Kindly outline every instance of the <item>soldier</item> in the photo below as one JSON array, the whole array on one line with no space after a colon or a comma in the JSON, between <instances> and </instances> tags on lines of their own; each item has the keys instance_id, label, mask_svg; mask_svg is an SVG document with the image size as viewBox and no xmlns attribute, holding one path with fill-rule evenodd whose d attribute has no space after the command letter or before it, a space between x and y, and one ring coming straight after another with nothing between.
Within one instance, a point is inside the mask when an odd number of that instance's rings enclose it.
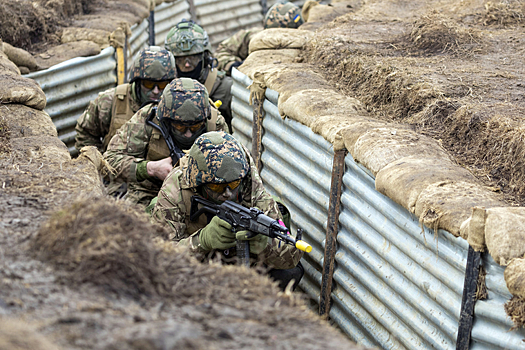
<instances>
[{"instance_id":1,"label":"soldier","mask_svg":"<svg viewBox=\"0 0 525 350\"><path fill-rule=\"evenodd\" d=\"M130 73L130 82L107 90L99 94L95 100L91 101L88 107L79 118L76 125L76 141L75 146L79 151L82 147L91 145L97 147L102 154L106 150L110 140L119 128L125 123L139 110L141 106L150 101L158 101L165 86L176 77L175 61L173 55L168 51L157 46L151 46L150 48L141 50Z\"/></svg>"},{"instance_id":2,"label":"soldier","mask_svg":"<svg viewBox=\"0 0 525 350\"><path fill-rule=\"evenodd\" d=\"M232 116L231 109L231 88L233 84L233 80L217 69L217 61L211 54L212 49L208 35L204 29L192 21L183 20L171 29L170 29L165 40L165 46L175 57L178 77L188 77L196 80L205 85L209 92L210 98L214 101L220 100L222 104L219 108L231 131L231 120Z\"/></svg>"},{"instance_id":3,"label":"soldier","mask_svg":"<svg viewBox=\"0 0 525 350\"><path fill-rule=\"evenodd\" d=\"M231 37L221 42L215 52L215 56L218 61L218 68L225 71L227 75L231 75L232 68L240 66L249 54L249 43L253 36L264 30L261 28L252 28L250 29L244 29L239 31ZM298 28L303 22L301 15L301 9L293 3L286 2L284 3L276 3L269 9L264 19L264 29L273 28Z\"/></svg>"},{"instance_id":4,"label":"soldier","mask_svg":"<svg viewBox=\"0 0 525 350\"><path fill-rule=\"evenodd\" d=\"M125 197L129 201L146 206L157 194L164 179L183 154L182 150L188 150L198 136L208 131L221 130L228 131L225 121L215 108L211 106L206 88L197 81L187 78L177 78L167 85L163 92L158 105L150 104L139 110L126 124L122 126L111 140L105 153L104 157L115 170L114 177L128 183L128 191Z\"/></svg>"},{"instance_id":5,"label":"soldier","mask_svg":"<svg viewBox=\"0 0 525 350\"><path fill-rule=\"evenodd\" d=\"M192 195L198 195L219 204L229 199L246 207L257 207L273 219L283 219L276 203L269 193L265 190L253 160L249 153L234 137L223 132L209 132L199 137L189 151L188 156L183 158L178 166L167 176L157 198L152 201L152 218L170 228L173 234L173 239L189 246L191 251L202 261L220 251L225 261L230 261L235 252L236 239L242 232L232 233L230 225L216 216L208 222L204 214L197 222L189 222L189 213ZM299 261L303 253L294 247L280 243L277 239L270 239L266 236L258 234L250 240L250 254L272 269L269 273L271 277L279 281L282 288L286 287L293 278L297 284L305 271Z\"/></svg>"}]
</instances>

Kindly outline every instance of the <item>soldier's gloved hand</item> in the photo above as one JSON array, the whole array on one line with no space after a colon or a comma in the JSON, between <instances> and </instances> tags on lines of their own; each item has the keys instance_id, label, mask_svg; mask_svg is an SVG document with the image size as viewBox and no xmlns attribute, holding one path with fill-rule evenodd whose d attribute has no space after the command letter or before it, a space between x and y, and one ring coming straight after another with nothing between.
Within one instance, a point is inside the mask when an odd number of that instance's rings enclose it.
<instances>
[{"instance_id":1,"label":"soldier's gloved hand","mask_svg":"<svg viewBox=\"0 0 525 350\"><path fill-rule=\"evenodd\" d=\"M225 221L216 216L212 218L209 224L200 231L199 235L200 245L204 251L209 251L213 249L224 250L232 247L236 245L236 238L235 233L231 232L231 225Z\"/></svg>"},{"instance_id":2,"label":"soldier's gloved hand","mask_svg":"<svg viewBox=\"0 0 525 350\"><path fill-rule=\"evenodd\" d=\"M250 253L256 254L256 255L261 253L266 247L268 244L268 240L269 240L268 236L262 235L263 234L258 234L253 237L249 238L247 237L250 235L250 231L240 231L236 233L236 239L239 240L248 240L249 242L250 249Z\"/></svg>"},{"instance_id":3,"label":"soldier's gloved hand","mask_svg":"<svg viewBox=\"0 0 525 350\"><path fill-rule=\"evenodd\" d=\"M236 68L243 64L244 61L237 61L233 63L230 67L228 71L228 75L231 75L232 69L235 67Z\"/></svg>"}]
</instances>

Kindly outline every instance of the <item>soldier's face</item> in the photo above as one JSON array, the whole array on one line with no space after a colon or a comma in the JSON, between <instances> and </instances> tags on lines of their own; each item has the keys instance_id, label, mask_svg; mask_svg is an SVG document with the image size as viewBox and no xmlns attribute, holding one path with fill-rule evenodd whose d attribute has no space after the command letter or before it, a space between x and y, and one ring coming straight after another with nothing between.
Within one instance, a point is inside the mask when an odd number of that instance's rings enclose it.
<instances>
[{"instance_id":1,"label":"soldier's face","mask_svg":"<svg viewBox=\"0 0 525 350\"><path fill-rule=\"evenodd\" d=\"M144 79L141 83L141 91L144 96L150 101L155 100L159 101L163 90L165 87L169 82L167 81L156 82L145 80Z\"/></svg>"},{"instance_id":2,"label":"soldier's face","mask_svg":"<svg viewBox=\"0 0 525 350\"><path fill-rule=\"evenodd\" d=\"M205 192L209 197L209 198L222 203L223 202L227 200L238 202L238 196L239 194L240 186L237 187L233 190L226 186L222 193L215 192L210 189L205 185L204 186Z\"/></svg>"},{"instance_id":3,"label":"soldier's face","mask_svg":"<svg viewBox=\"0 0 525 350\"><path fill-rule=\"evenodd\" d=\"M190 72L194 70L202 59L202 54L196 54L194 55L184 56L175 58L177 67L178 67L180 71L185 72Z\"/></svg>"}]
</instances>

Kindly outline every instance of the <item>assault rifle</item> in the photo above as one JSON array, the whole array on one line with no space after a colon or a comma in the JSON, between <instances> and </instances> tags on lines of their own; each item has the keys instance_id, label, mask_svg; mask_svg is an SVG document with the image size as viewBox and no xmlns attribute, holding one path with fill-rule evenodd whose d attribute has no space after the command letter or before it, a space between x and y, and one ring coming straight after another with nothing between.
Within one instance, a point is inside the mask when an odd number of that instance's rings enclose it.
<instances>
[{"instance_id":1,"label":"assault rifle","mask_svg":"<svg viewBox=\"0 0 525 350\"><path fill-rule=\"evenodd\" d=\"M160 126L152 121L156 114L157 108L155 105L152 109L146 120L146 124L150 125L159 131L163 137L165 141L170 152L170 157L172 160L172 166L175 167L179 160L181 158L185 155L183 151L178 148L175 144L169 132L161 121L159 120Z\"/></svg>"},{"instance_id":2,"label":"assault rifle","mask_svg":"<svg viewBox=\"0 0 525 350\"><path fill-rule=\"evenodd\" d=\"M247 208L232 201L228 200L219 205L214 203L199 196L195 195L191 198L190 221L196 221L203 213L207 213L208 221L212 216L217 216L230 224L232 228L232 232L245 231L250 231L248 238L253 237L258 234L262 234L271 238L275 238L287 244L293 245L298 249L307 253L311 252L312 248L309 244L302 240L302 229L297 229L297 239L287 233L288 229L277 221L266 215L257 208ZM237 254L239 261L242 265L249 266L249 240L237 241Z\"/></svg>"}]
</instances>

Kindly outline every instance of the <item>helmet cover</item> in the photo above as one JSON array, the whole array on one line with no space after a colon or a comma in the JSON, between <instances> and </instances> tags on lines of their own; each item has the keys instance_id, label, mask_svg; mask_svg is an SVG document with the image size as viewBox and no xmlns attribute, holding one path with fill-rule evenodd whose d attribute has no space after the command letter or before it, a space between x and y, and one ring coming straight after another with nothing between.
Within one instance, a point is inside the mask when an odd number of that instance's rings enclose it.
<instances>
[{"instance_id":1,"label":"helmet cover","mask_svg":"<svg viewBox=\"0 0 525 350\"><path fill-rule=\"evenodd\" d=\"M209 101L208 93L204 85L190 78L176 78L167 85L162 94L157 110L157 118L161 121L164 119L170 119L186 125L192 125L206 120L211 117L211 109Z\"/></svg>"},{"instance_id":2,"label":"helmet cover","mask_svg":"<svg viewBox=\"0 0 525 350\"><path fill-rule=\"evenodd\" d=\"M152 46L146 49L142 49L134 62L129 75L130 84L139 79L157 81L170 81L176 77L176 69L174 56L167 50L157 46Z\"/></svg>"},{"instance_id":3,"label":"helmet cover","mask_svg":"<svg viewBox=\"0 0 525 350\"><path fill-rule=\"evenodd\" d=\"M197 139L190 149L188 157L188 165L183 174L185 180L190 187L194 188L207 183L227 183L244 178L248 173L250 169L245 152L239 142L233 136L221 131L219 132L209 132L202 135Z\"/></svg>"},{"instance_id":4,"label":"helmet cover","mask_svg":"<svg viewBox=\"0 0 525 350\"><path fill-rule=\"evenodd\" d=\"M212 50L208 34L202 27L192 21L182 20L168 32L165 41L165 47L176 57L188 56L198 54L207 51L211 52Z\"/></svg>"},{"instance_id":5,"label":"helmet cover","mask_svg":"<svg viewBox=\"0 0 525 350\"><path fill-rule=\"evenodd\" d=\"M283 4L279 3L274 4L268 11L264 19L264 29L273 28L298 28L303 22L301 14L301 9L293 3L287 2Z\"/></svg>"}]
</instances>

